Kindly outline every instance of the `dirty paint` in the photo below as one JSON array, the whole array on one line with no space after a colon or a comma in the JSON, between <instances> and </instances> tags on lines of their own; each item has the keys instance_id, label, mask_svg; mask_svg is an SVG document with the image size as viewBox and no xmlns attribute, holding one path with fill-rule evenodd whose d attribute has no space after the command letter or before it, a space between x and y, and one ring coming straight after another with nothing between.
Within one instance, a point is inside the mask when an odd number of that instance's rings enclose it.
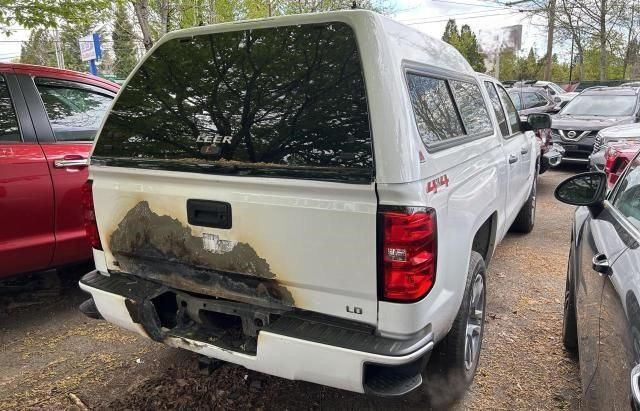
<instances>
[{"instance_id":1,"label":"dirty paint","mask_svg":"<svg viewBox=\"0 0 640 411\"><path fill-rule=\"evenodd\" d=\"M127 213L111 236L109 244L112 255L117 259L117 265L121 271L159 282L173 288L273 308L291 308L294 304L293 297L288 290L277 282L266 260L259 257L253 248L246 243L238 242L227 252L212 252L206 250L202 238L193 235L190 227L183 225L179 220L166 215L160 216L151 210L147 201L141 201Z\"/></svg>"}]
</instances>

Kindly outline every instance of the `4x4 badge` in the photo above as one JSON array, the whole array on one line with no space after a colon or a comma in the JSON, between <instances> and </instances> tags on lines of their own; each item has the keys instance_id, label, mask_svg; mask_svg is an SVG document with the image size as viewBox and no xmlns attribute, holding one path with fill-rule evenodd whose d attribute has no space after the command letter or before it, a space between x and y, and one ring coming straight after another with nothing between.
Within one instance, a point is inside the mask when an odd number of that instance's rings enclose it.
<instances>
[{"instance_id":1,"label":"4x4 badge","mask_svg":"<svg viewBox=\"0 0 640 411\"><path fill-rule=\"evenodd\" d=\"M449 180L446 174L443 175L438 177L432 180L427 183L427 193L431 193L432 192L437 193L439 187L448 187L449 181Z\"/></svg>"}]
</instances>

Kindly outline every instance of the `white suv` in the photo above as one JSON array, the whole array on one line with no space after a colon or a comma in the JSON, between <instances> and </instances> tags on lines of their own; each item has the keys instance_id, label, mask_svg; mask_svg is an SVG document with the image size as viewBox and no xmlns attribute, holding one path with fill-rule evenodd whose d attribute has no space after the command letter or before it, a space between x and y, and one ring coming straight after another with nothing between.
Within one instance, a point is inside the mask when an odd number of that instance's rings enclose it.
<instances>
[{"instance_id":1,"label":"white suv","mask_svg":"<svg viewBox=\"0 0 640 411\"><path fill-rule=\"evenodd\" d=\"M83 311L163 343L281 377L309 381L352 391L388 396L442 391L441 400L455 398L470 384L478 364L485 308L485 265L512 223L520 231L530 231L534 224L537 150L532 128L549 126L548 115L533 115L523 124L502 86L489 77L478 76L453 47L370 11L346 11L282 17L194 28L166 34L128 78L102 128L91 158L90 181L85 188L86 226L93 244L96 270L86 275L79 285L93 297L82 305ZM428 384L432 378L449 380L449 384Z\"/></svg>"}]
</instances>

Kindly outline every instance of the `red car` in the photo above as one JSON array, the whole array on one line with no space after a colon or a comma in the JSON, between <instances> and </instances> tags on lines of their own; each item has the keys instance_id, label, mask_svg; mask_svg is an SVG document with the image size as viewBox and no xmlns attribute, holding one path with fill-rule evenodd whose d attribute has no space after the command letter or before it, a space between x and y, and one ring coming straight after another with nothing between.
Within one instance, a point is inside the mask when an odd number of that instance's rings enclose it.
<instances>
[{"instance_id":1,"label":"red car","mask_svg":"<svg viewBox=\"0 0 640 411\"><path fill-rule=\"evenodd\" d=\"M607 176L607 183L608 189L612 189L628 164L631 162L640 148L640 144L635 141L630 141L628 142L622 142L610 143L606 149L604 157L605 164L604 166L604 170Z\"/></svg>"},{"instance_id":2,"label":"red car","mask_svg":"<svg viewBox=\"0 0 640 411\"><path fill-rule=\"evenodd\" d=\"M0 64L0 278L26 272L61 266L90 259L91 250L85 237L81 201L81 189L88 177L87 162L94 138L105 114L119 88L117 84L91 75L46 67L17 64Z\"/></svg>"}]
</instances>

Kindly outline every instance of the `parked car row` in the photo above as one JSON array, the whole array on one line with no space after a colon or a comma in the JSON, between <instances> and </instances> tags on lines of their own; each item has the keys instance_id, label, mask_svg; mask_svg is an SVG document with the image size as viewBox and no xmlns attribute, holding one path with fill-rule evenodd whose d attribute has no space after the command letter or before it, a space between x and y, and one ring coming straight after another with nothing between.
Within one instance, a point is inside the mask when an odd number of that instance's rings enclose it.
<instances>
[{"instance_id":1,"label":"parked car row","mask_svg":"<svg viewBox=\"0 0 640 411\"><path fill-rule=\"evenodd\" d=\"M167 34L150 51L119 92L116 84L78 73L20 65L0 66L0 102L4 107L0 133L1 216L10 229L0 232L0 277L69 263L93 256L96 268L81 279L79 286L91 296L80 308L90 318L105 320L153 340L280 377L307 381L370 395L411 398L438 406L463 396L479 366L486 311L486 269L497 246L509 230L529 233L535 225L538 172L565 160L587 163L595 148L605 147L603 170L569 178L555 191L558 200L579 206L573 226L565 300L564 345L579 351L586 406L601 409L635 407L640 399L638 288L635 278L640 224L640 161L618 145L627 130L602 128L638 121L638 87L593 88L576 95L565 93L551 82L536 82L506 90L499 81L476 72L452 46L374 13L361 10L285 17L187 29ZM553 119L548 115L567 103ZM89 171L87 158L93 142Z\"/></svg>"}]
</instances>

